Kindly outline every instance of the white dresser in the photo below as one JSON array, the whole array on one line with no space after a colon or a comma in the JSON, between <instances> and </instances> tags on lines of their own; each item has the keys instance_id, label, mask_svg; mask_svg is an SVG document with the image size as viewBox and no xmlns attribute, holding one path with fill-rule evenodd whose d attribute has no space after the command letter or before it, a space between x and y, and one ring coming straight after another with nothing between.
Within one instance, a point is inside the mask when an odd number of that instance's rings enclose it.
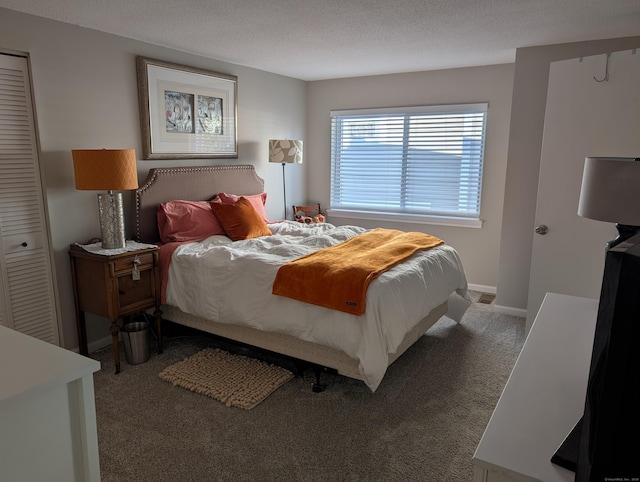
<instances>
[{"instance_id":1,"label":"white dresser","mask_svg":"<svg viewBox=\"0 0 640 482\"><path fill-rule=\"evenodd\" d=\"M598 305L598 300L547 293L533 324L525 343L473 458L476 482L498 482L516 480L528 481L539 480L547 482L562 481L573 481L575 474L550 462L551 457L583 414Z\"/></svg>"},{"instance_id":2,"label":"white dresser","mask_svg":"<svg viewBox=\"0 0 640 482\"><path fill-rule=\"evenodd\" d=\"M0 478L3 482L18 481L99 481L100 477L94 391L93 373L100 369L99 362L5 327L0 326Z\"/></svg>"}]
</instances>

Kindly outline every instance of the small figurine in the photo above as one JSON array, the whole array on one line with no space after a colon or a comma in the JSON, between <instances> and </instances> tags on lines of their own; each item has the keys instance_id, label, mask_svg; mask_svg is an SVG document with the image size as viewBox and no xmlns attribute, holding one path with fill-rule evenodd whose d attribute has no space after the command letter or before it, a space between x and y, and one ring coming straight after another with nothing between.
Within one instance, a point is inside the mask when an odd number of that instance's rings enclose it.
<instances>
[{"instance_id":1,"label":"small figurine","mask_svg":"<svg viewBox=\"0 0 640 482\"><path fill-rule=\"evenodd\" d=\"M294 210L294 217L295 221L302 223L309 224L324 223L326 218L324 214L320 210L320 205L318 202L317 207L313 206L293 206ZM317 212L317 214L313 215L313 211Z\"/></svg>"}]
</instances>

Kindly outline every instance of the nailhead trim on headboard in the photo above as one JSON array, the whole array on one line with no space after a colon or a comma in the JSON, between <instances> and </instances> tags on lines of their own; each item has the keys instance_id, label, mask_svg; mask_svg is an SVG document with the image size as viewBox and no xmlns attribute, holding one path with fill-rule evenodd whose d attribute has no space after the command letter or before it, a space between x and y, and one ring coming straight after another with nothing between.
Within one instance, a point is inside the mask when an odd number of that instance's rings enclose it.
<instances>
[{"instance_id":1,"label":"nailhead trim on headboard","mask_svg":"<svg viewBox=\"0 0 640 482\"><path fill-rule=\"evenodd\" d=\"M253 165L218 165L208 166L154 168L150 169L146 179L139 188L135 190L135 204L136 218L135 233L137 241L152 243L160 241L157 229L157 205L170 200L189 200L196 201L207 200L221 192L242 195L258 194L264 191L264 180L258 176Z\"/></svg>"}]
</instances>

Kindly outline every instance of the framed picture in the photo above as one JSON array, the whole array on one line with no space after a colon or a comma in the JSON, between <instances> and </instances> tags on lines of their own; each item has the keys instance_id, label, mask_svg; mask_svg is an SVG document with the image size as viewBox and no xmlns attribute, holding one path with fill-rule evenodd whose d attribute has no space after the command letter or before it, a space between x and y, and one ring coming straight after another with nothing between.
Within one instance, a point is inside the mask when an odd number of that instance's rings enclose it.
<instances>
[{"instance_id":1,"label":"framed picture","mask_svg":"<svg viewBox=\"0 0 640 482\"><path fill-rule=\"evenodd\" d=\"M137 61L138 90L140 110L143 154L143 159L237 158L237 77L138 56Z\"/></svg>"}]
</instances>

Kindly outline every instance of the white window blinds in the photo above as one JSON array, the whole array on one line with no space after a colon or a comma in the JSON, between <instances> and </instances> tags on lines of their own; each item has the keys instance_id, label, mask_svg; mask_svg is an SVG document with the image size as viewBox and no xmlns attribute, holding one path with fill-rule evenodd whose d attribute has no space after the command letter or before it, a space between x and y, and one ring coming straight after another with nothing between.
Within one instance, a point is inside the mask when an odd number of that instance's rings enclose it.
<instances>
[{"instance_id":1,"label":"white window blinds","mask_svg":"<svg viewBox=\"0 0 640 482\"><path fill-rule=\"evenodd\" d=\"M331 112L332 125L331 144L332 165L331 180L331 209L454 217L479 219L487 104L457 105Z\"/></svg>"}]
</instances>

